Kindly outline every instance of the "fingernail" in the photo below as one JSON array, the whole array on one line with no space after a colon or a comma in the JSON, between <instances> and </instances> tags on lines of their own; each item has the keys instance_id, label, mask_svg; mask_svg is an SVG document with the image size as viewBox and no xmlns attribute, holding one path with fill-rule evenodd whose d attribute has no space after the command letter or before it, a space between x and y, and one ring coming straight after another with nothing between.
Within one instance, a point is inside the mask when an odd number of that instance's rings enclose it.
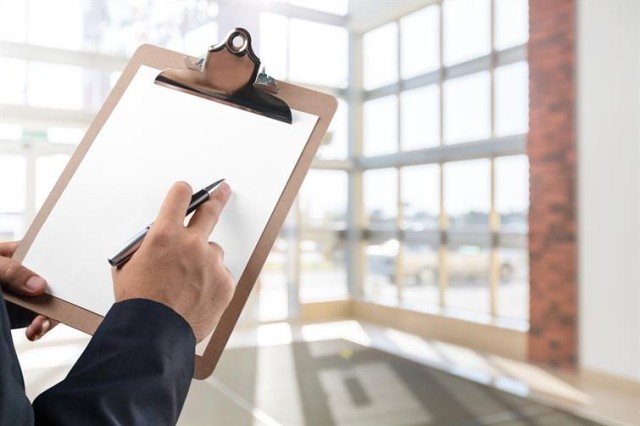
<instances>
[{"instance_id":1,"label":"fingernail","mask_svg":"<svg viewBox=\"0 0 640 426\"><path fill-rule=\"evenodd\" d=\"M49 320L45 320L42 324L40 334L39 332L38 338L42 337L49 329L51 325L51 323Z\"/></svg>"},{"instance_id":2,"label":"fingernail","mask_svg":"<svg viewBox=\"0 0 640 426\"><path fill-rule=\"evenodd\" d=\"M45 288L46 286L46 281L41 277L37 276L33 276L26 281L26 286L29 290L33 291L37 291Z\"/></svg>"},{"instance_id":3,"label":"fingernail","mask_svg":"<svg viewBox=\"0 0 640 426\"><path fill-rule=\"evenodd\" d=\"M224 182L220 185L219 190L225 195L229 195L231 191L231 189L229 185L225 182Z\"/></svg>"}]
</instances>

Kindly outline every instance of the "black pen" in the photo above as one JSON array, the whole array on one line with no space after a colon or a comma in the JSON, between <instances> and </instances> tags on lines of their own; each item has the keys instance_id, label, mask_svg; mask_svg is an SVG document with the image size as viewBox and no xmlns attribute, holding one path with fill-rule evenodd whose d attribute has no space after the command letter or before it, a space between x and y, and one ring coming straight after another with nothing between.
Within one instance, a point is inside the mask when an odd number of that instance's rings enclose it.
<instances>
[{"instance_id":1,"label":"black pen","mask_svg":"<svg viewBox=\"0 0 640 426\"><path fill-rule=\"evenodd\" d=\"M135 253L142 243L153 223L152 223L134 236L120 249L109 258L108 261L111 265L117 267L123 264ZM208 200L215 190L223 183L225 179L221 179L197 192L192 197L190 203L186 212L185 217L187 216Z\"/></svg>"}]
</instances>

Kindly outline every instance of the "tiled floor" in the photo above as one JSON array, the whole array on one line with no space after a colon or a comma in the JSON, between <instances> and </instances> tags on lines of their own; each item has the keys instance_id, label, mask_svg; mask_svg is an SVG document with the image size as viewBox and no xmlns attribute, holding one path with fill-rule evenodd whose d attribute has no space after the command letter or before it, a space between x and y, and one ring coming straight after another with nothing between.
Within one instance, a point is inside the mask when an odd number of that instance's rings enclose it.
<instances>
[{"instance_id":1,"label":"tiled floor","mask_svg":"<svg viewBox=\"0 0 640 426\"><path fill-rule=\"evenodd\" d=\"M189 399L180 423L186 425L213 424L212 419L220 419L215 424L234 425L263 424L304 425L558 425L593 425L597 424L514 395L377 350L343 340L330 340L313 342L297 342L272 346L259 346L229 349L224 353L214 377L200 383L193 391L198 397ZM234 405L233 410L227 410L227 405Z\"/></svg>"},{"instance_id":2,"label":"tiled floor","mask_svg":"<svg viewBox=\"0 0 640 426\"><path fill-rule=\"evenodd\" d=\"M318 324L297 325L277 323L236 330L213 376L205 381L194 381L180 421L181 425L215 424L220 425L384 424L388 425L411 424L563 425L586 424L577 417L517 396L529 397L597 419L605 424L640 424L636 394L629 395L599 386L584 392L575 384L537 367L440 342L427 340L395 330L349 320ZM30 399L63 378L88 341L88 336L60 325L44 339L34 344L24 340L22 331L13 331ZM598 392L607 397L597 400Z\"/></svg>"}]
</instances>

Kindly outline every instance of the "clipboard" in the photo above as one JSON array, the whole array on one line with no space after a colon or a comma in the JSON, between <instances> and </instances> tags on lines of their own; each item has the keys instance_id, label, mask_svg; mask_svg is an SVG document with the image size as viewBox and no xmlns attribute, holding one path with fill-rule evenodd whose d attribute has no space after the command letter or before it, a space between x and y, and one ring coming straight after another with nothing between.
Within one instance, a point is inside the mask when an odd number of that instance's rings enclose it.
<instances>
[{"instance_id":1,"label":"clipboard","mask_svg":"<svg viewBox=\"0 0 640 426\"><path fill-rule=\"evenodd\" d=\"M252 50L250 34L244 29L236 27L220 44L210 47L204 58L186 57L182 54L151 45L142 45L135 53L69 161L65 169L31 225L13 257L21 263L27 258L36 240L56 211L56 207L75 184L74 176L79 176L83 161L89 161L92 147L111 117L116 115L118 105L127 95L127 89L133 90L138 73L159 69L154 84L167 91L167 96L186 96L198 98L213 108L234 109L229 113L263 117L261 123L276 126L269 119L292 127L293 115L318 118L309 126L310 132L300 151L273 208L241 274L235 277L237 281L235 292L230 303L213 332L201 355L196 354L194 378L205 379L213 372L290 209L337 107L337 101L334 97L287 83L274 80L259 71L261 62ZM92 335L103 319L102 315L54 295L46 294L32 299L4 292L6 300Z\"/></svg>"}]
</instances>

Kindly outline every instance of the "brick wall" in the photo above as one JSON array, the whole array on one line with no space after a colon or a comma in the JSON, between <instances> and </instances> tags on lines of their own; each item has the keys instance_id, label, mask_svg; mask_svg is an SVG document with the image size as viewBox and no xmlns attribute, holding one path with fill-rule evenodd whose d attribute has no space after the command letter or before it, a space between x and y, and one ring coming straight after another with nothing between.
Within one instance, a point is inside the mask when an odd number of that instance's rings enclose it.
<instances>
[{"instance_id":1,"label":"brick wall","mask_svg":"<svg viewBox=\"0 0 640 426\"><path fill-rule=\"evenodd\" d=\"M530 206L529 221L530 281L530 314L529 357L531 361L561 367L573 368L577 365L578 336L576 190L575 103L575 60L576 6L574 0L530 0L530 35L528 54L530 73L530 126L527 149L530 161Z\"/></svg>"}]
</instances>

